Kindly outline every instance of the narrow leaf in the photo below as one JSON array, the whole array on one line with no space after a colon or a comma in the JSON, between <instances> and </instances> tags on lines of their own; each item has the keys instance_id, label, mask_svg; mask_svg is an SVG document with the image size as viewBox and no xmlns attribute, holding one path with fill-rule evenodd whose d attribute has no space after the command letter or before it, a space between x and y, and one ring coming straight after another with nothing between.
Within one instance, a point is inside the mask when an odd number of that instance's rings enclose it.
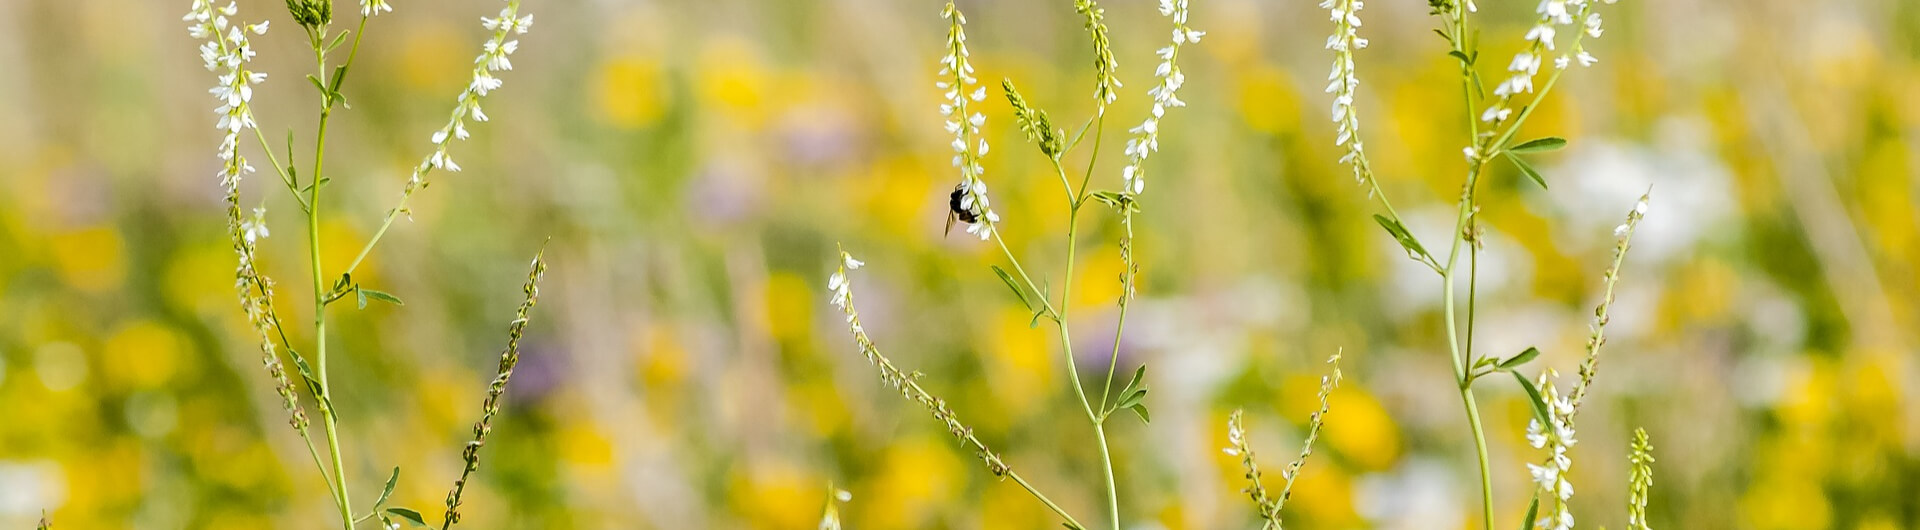
<instances>
[{"instance_id":1,"label":"narrow leaf","mask_svg":"<svg viewBox=\"0 0 1920 530\"><path fill-rule=\"evenodd\" d=\"M1539 504L1539 495L1537 490L1536 490L1525 516L1521 530L1534 530Z\"/></svg>"},{"instance_id":2,"label":"narrow leaf","mask_svg":"<svg viewBox=\"0 0 1920 530\"><path fill-rule=\"evenodd\" d=\"M1142 423L1151 424L1150 415L1145 404L1137 404L1128 409L1131 410L1144 422Z\"/></svg>"},{"instance_id":3,"label":"narrow leaf","mask_svg":"<svg viewBox=\"0 0 1920 530\"><path fill-rule=\"evenodd\" d=\"M1506 150L1515 153L1525 153L1546 152L1558 150L1563 148L1568 144L1567 140L1557 137L1544 137L1525 142L1509 148Z\"/></svg>"},{"instance_id":4,"label":"narrow leaf","mask_svg":"<svg viewBox=\"0 0 1920 530\"><path fill-rule=\"evenodd\" d=\"M1147 366L1143 364L1137 368L1135 373L1130 380L1121 390L1120 395L1124 396L1130 393L1134 390L1139 387L1144 380L1144 374Z\"/></svg>"},{"instance_id":5,"label":"narrow leaf","mask_svg":"<svg viewBox=\"0 0 1920 530\"><path fill-rule=\"evenodd\" d=\"M1524 174L1545 190L1549 187L1542 176L1533 166L1511 151L1505 153L1507 158Z\"/></svg>"},{"instance_id":6,"label":"narrow leaf","mask_svg":"<svg viewBox=\"0 0 1920 530\"><path fill-rule=\"evenodd\" d=\"M387 482L386 482L382 492L373 505L376 511L381 506L389 499L395 488L400 475L400 468L396 466Z\"/></svg>"},{"instance_id":7,"label":"narrow leaf","mask_svg":"<svg viewBox=\"0 0 1920 530\"><path fill-rule=\"evenodd\" d=\"M1513 375L1525 391L1528 396L1537 419L1542 426L1552 425L1546 404L1536 386L1523 375L1517 372L1509 372Z\"/></svg>"},{"instance_id":8,"label":"narrow leaf","mask_svg":"<svg viewBox=\"0 0 1920 530\"><path fill-rule=\"evenodd\" d=\"M368 298L396 305L404 305L403 301L391 294L373 289L357 288L364 298Z\"/></svg>"},{"instance_id":9,"label":"narrow leaf","mask_svg":"<svg viewBox=\"0 0 1920 530\"><path fill-rule=\"evenodd\" d=\"M998 266L990 266L993 271L1021 301L1029 310L1035 309L1033 304L1027 296L1024 289L1019 286L1008 273Z\"/></svg>"},{"instance_id":10,"label":"narrow leaf","mask_svg":"<svg viewBox=\"0 0 1920 530\"><path fill-rule=\"evenodd\" d=\"M1410 257L1423 261L1431 261L1430 255L1406 228L1397 221L1375 213L1374 219L1395 238L1408 253Z\"/></svg>"},{"instance_id":11,"label":"narrow leaf","mask_svg":"<svg viewBox=\"0 0 1920 530\"><path fill-rule=\"evenodd\" d=\"M1149 392L1148 388L1142 387L1130 393L1124 394L1116 406L1116 408L1127 408L1139 405L1144 399Z\"/></svg>"},{"instance_id":12,"label":"narrow leaf","mask_svg":"<svg viewBox=\"0 0 1920 530\"><path fill-rule=\"evenodd\" d=\"M320 92L324 96L328 95L330 92L325 84L319 78L309 73L306 77Z\"/></svg>"},{"instance_id":13,"label":"narrow leaf","mask_svg":"<svg viewBox=\"0 0 1920 530\"><path fill-rule=\"evenodd\" d=\"M1503 370L1512 370L1532 360L1540 355L1540 351L1534 347L1529 347L1524 351L1503 361L1498 365L1498 369Z\"/></svg>"},{"instance_id":14,"label":"narrow leaf","mask_svg":"<svg viewBox=\"0 0 1920 530\"><path fill-rule=\"evenodd\" d=\"M343 82L345 75L348 70L348 65L342 64L335 68L331 81L330 92L337 94Z\"/></svg>"},{"instance_id":15,"label":"narrow leaf","mask_svg":"<svg viewBox=\"0 0 1920 530\"><path fill-rule=\"evenodd\" d=\"M323 407L330 412L337 418L339 413L334 410L328 397L314 372L304 358L297 353L289 350L289 354L293 359L297 370L305 382L310 394L320 401Z\"/></svg>"},{"instance_id":16,"label":"narrow leaf","mask_svg":"<svg viewBox=\"0 0 1920 530\"><path fill-rule=\"evenodd\" d=\"M421 527L430 527L419 512L411 509L395 507L396 508L388 508L385 512L404 519L413 525Z\"/></svg>"},{"instance_id":17,"label":"narrow leaf","mask_svg":"<svg viewBox=\"0 0 1920 530\"><path fill-rule=\"evenodd\" d=\"M351 31L343 31L336 36L336 38L326 47L326 51L330 51L342 44Z\"/></svg>"}]
</instances>

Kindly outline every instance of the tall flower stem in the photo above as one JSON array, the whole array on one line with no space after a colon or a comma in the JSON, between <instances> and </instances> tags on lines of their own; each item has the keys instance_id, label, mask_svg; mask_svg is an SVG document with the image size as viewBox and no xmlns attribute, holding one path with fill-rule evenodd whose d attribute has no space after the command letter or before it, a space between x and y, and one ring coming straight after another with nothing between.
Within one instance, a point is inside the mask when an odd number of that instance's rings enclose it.
<instances>
[{"instance_id":1,"label":"tall flower stem","mask_svg":"<svg viewBox=\"0 0 1920 530\"><path fill-rule=\"evenodd\" d=\"M345 474L344 460L339 440L337 416L330 399L330 387L327 367L328 358L325 309L329 298L322 258L320 227L321 217L321 194L327 133L332 109L338 102L331 93L322 93L320 113L315 140L313 162L305 205L314 303L315 369L320 393L318 397L332 466L331 487L345 529L351 530L353 525L352 505ZM308 28L311 45L315 55L318 79L324 80L323 86L334 87L338 82L330 76L345 74L344 68L338 73L328 72L326 56L326 28ZM357 52L367 17L362 16L346 63L349 67Z\"/></svg>"},{"instance_id":2,"label":"tall flower stem","mask_svg":"<svg viewBox=\"0 0 1920 530\"><path fill-rule=\"evenodd\" d=\"M1454 232L1447 262L1442 271L1444 316L1450 351L1453 357L1456 380L1474 440L1480 470L1484 529L1492 530L1493 496L1489 456L1484 428L1471 387L1470 362L1460 336L1456 315L1457 311L1455 282L1459 254L1463 243L1467 243L1465 234L1476 208L1473 191L1482 169L1483 159L1476 158L1470 162L1468 175L1460 198Z\"/></svg>"}]
</instances>

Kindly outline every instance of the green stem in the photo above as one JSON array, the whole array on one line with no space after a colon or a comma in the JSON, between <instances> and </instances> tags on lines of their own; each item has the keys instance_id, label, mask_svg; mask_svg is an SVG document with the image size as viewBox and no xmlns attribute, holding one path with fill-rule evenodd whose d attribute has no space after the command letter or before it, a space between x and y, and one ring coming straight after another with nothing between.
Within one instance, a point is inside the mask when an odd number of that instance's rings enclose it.
<instances>
[{"instance_id":1,"label":"green stem","mask_svg":"<svg viewBox=\"0 0 1920 530\"><path fill-rule=\"evenodd\" d=\"M1119 530L1121 525L1118 510L1117 490L1109 447L1104 432L1102 422L1095 422L1094 427L1104 467L1105 486L1107 490L1109 511L1111 526L1114 530Z\"/></svg>"},{"instance_id":2,"label":"green stem","mask_svg":"<svg viewBox=\"0 0 1920 530\"><path fill-rule=\"evenodd\" d=\"M1484 528L1491 530L1493 514L1493 492L1490 466L1486 439L1474 396L1470 390L1470 385L1462 385L1461 390L1462 397L1469 422L1472 427L1475 441L1480 473L1484 515Z\"/></svg>"},{"instance_id":3,"label":"green stem","mask_svg":"<svg viewBox=\"0 0 1920 530\"><path fill-rule=\"evenodd\" d=\"M313 168L310 177L314 185L309 188L307 219L311 272L314 295L316 358L316 370L321 394L318 398L333 468L332 486L344 529L351 530L353 517L349 492L346 487L344 464L338 436L337 416L331 406L327 364L328 357L326 345L326 296L325 275L321 259L320 218L320 180L323 176L325 142L333 102L330 95L322 94L322 106L316 136ZM320 77L325 85L328 76L324 46L324 30L317 34L310 32Z\"/></svg>"},{"instance_id":4,"label":"green stem","mask_svg":"<svg viewBox=\"0 0 1920 530\"><path fill-rule=\"evenodd\" d=\"M1009 470L1007 476L1012 479L1024 489L1058 515L1063 518L1074 528L1086 528L1062 508L1030 484L1015 471Z\"/></svg>"},{"instance_id":5,"label":"green stem","mask_svg":"<svg viewBox=\"0 0 1920 530\"><path fill-rule=\"evenodd\" d=\"M1474 209L1473 193L1484 157L1471 162L1466 183L1461 192L1450 252L1442 274L1444 314L1450 351L1453 357L1456 381L1468 412L1468 421L1471 427L1481 470L1481 487L1483 495L1483 529L1492 530L1493 497L1489 458L1483 426L1472 394L1468 360L1460 338L1456 315L1455 277L1457 260L1467 227Z\"/></svg>"},{"instance_id":6,"label":"green stem","mask_svg":"<svg viewBox=\"0 0 1920 530\"><path fill-rule=\"evenodd\" d=\"M292 176L279 162L272 147L265 138L259 127L253 127L256 133L256 137L260 143L263 151L269 159L276 172L304 211L311 209L304 197L300 196L297 181L293 180Z\"/></svg>"}]
</instances>

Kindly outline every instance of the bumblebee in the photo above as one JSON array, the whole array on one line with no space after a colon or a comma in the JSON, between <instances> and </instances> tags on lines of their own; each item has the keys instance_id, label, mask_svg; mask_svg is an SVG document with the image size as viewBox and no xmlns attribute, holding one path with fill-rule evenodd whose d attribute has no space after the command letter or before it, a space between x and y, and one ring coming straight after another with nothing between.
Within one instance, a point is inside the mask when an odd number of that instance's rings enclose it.
<instances>
[{"instance_id":1,"label":"bumblebee","mask_svg":"<svg viewBox=\"0 0 1920 530\"><path fill-rule=\"evenodd\" d=\"M963 182L955 187L950 194L949 201L949 209L945 235L950 235L952 225L956 220L968 224L973 224L979 222L979 217L969 208L963 207L962 203L966 193L966 184Z\"/></svg>"}]
</instances>

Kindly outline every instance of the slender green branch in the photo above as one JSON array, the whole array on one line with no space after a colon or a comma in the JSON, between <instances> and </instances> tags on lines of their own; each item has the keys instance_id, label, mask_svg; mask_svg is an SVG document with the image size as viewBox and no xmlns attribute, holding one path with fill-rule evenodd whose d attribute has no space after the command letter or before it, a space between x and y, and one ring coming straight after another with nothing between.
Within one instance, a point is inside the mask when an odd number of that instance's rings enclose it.
<instances>
[{"instance_id":1,"label":"slender green branch","mask_svg":"<svg viewBox=\"0 0 1920 530\"><path fill-rule=\"evenodd\" d=\"M314 301L315 370L321 395L316 399L319 403L333 467L332 486L343 526L351 530L353 520L350 493L346 485L344 460L340 446L336 412L331 405L327 363L328 359L325 310L327 289L322 259L320 225L321 219L320 182L324 175L325 144L333 102L332 95L323 93L310 180L315 184L308 188L307 207L307 227ZM310 41L315 53L318 74L323 86L329 86L325 47L325 29L309 29Z\"/></svg>"},{"instance_id":2,"label":"slender green branch","mask_svg":"<svg viewBox=\"0 0 1920 530\"><path fill-rule=\"evenodd\" d=\"M1015 471L1007 470L1007 475L1030 494L1059 516L1066 520L1070 527L1078 529L1085 527L1071 515L1042 493L1035 488Z\"/></svg>"},{"instance_id":3,"label":"slender green branch","mask_svg":"<svg viewBox=\"0 0 1920 530\"><path fill-rule=\"evenodd\" d=\"M287 170L278 160L272 147L267 141L264 135L258 127L253 127L263 151L269 159L271 164L283 182L304 211L311 209L305 198L300 195L298 183Z\"/></svg>"}]
</instances>

